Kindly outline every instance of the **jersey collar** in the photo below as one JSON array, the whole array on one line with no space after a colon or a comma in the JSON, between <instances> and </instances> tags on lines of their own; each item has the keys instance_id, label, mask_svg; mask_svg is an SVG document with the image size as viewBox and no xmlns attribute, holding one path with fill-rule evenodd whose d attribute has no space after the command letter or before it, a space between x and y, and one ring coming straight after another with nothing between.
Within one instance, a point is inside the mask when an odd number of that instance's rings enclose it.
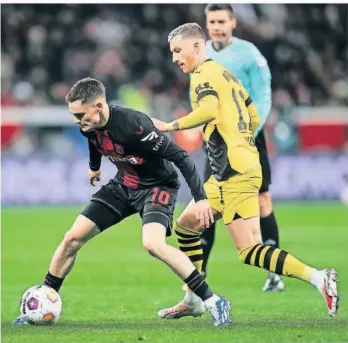
<instances>
[{"instance_id":1,"label":"jersey collar","mask_svg":"<svg viewBox=\"0 0 348 343\"><path fill-rule=\"evenodd\" d=\"M201 64L194 73L199 73L201 70L203 66L206 62L211 62L214 60L210 58L209 58L207 59L201 63Z\"/></svg>"},{"instance_id":2,"label":"jersey collar","mask_svg":"<svg viewBox=\"0 0 348 343\"><path fill-rule=\"evenodd\" d=\"M214 51L219 52L223 50L229 46L232 45L233 41L233 37L232 37L230 42L226 45L224 45L221 49L217 49L215 48L213 40L211 40L211 45Z\"/></svg>"}]
</instances>

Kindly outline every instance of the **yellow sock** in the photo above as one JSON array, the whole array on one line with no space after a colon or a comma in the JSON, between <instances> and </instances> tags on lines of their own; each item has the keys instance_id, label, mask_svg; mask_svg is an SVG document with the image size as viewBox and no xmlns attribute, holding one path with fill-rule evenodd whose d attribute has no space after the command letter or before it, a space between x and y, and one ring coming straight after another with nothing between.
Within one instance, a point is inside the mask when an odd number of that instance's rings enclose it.
<instances>
[{"instance_id":1,"label":"yellow sock","mask_svg":"<svg viewBox=\"0 0 348 343\"><path fill-rule=\"evenodd\" d=\"M286 251L271 246L267 246L260 244L255 244L243 250L239 254L239 259L245 263L251 265L268 270L277 274L300 279L304 281L311 282L312 275L316 270L300 261Z\"/></svg>"},{"instance_id":2,"label":"yellow sock","mask_svg":"<svg viewBox=\"0 0 348 343\"><path fill-rule=\"evenodd\" d=\"M203 250L200 239L200 233L188 230L177 223L175 225L175 230L178 240L179 249L187 255L198 271L200 274L202 270L203 258Z\"/></svg>"}]
</instances>

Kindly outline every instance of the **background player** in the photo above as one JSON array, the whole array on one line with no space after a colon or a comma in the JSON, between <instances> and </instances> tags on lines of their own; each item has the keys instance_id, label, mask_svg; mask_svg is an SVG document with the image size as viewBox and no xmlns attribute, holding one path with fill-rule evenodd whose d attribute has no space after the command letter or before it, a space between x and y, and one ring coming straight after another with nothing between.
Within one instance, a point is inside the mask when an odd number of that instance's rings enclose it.
<instances>
[{"instance_id":1,"label":"background player","mask_svg":"<svg viewBox=\"0 0 348 343\"><path fill-rule=\"evenodd\" d=\"M171 32L168 37L173 62L185 73L192 73L190 85L191 99L194 110L189 114L168 124L158 120L154 120L156 127L162 131L183 130L203 125L204 137L207 143L208 157L213 173L204 186L215 215L217 219L222 217L239 255L239 259L246 264L266 269L281 275L298 278L315 286L324 297L330 316L335 316L338 308L337 273L334 269L317 270L303 263L288 253L278 248L261 244L258 195L262 177L258 153L253 136L259 123L256 108L241 83L230 73L219 64L206 57L206 38L199 24L192 23L180 26ZM175 230L179 238L178 242L180 249L186 253L197 268L201 271L202 261L202 251L199 238L202 227L196 217L192 201L178 219ZM187 315L196 316L201 314L201 300L191 292L187 292L183 301L173 307L158 311L161 318L177 318Z\"/></svg>"},{"instance_id":2,"label":"background player","mask_svg":"<svg viewBox=\"0 0 348 343\"><path fill-rule=\"evenodd\" d=\"M99 180L102 154L118 167L117 175L92 196L91 201L78 217L72 227L66 234L54 254L44 283L58 291L67 275L71 271L80 248L91 239L106 229L118 223L132 214L139 213L142 219L142 244L150 254L164 262L203 300L207 310L211 313L215 326L230 324L229 301L213 293L188 257L182 252L166 243L165 236L170 234L176 198L179 187L178 175L170 161L175 163L182 173L190 188L196 202L195 207L202 226L207 227L213 220L211 207L206 199L206 195L194 164L187 153L168 139L165 135L156 130L151 120L143 113L118 106L109 106L106 101L105 89L102 83L95 79L87 78L79 81L72 87L66 98L70 111L73 115L75 123L79 126L82 134L88 138L90 154L90 163L89 178L92 185ZM17 318L14 324L27 324L25 315Z\"/></svg>"},{"instance_id":3,"label":"background player","mask_svg":"<svg viewBox=\"0 0 348 343\"><path fill-rule=\"evenodd\" d=\"M211 39L207 43L207 52L208 56L223 66L229 71L241 82L251 98L257 110L260 119L260 123L254 135L257 148L258 148L263 179L259 193L260 211L260 224L263 244L279 248L279 236L277 222L273 210L271 196L269 190L269 186L271 182L271 173L263 127L271 109L271 74L266 60L255 46L249 42L232 36L237 23L233 13L233 7L229 4L208 4L205 9L206 21L206 28ZM202 271L206 274L207 262L214 242L215 234L215 222L209 230L205 230L202 235L203 257L204 255ZM269 271L263 290L264 291L282 291L284 288L284 284L279 275ZM207 158L205 170L205 181L211 176L211 169Z\"/></svg>"}]
</instances>

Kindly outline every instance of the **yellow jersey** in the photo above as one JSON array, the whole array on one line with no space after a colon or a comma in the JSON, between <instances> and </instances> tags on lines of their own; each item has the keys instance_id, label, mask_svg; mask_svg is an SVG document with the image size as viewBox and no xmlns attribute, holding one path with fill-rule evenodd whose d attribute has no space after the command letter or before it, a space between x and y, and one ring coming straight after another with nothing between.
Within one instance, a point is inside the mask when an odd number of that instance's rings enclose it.
<instances>
[{"instance_id":1,"label":"yellow jersey","mask_svg":"<svg viewBox=\"0 0 348 343\"><path fill-rule=\"evenodd\" d=\"M207 149L209 161L215 178L219 181L224 181L237 174L244 174L260 168L259 156L253 135L260 121L255 107L246 90L234 76L222 66L213 60L209 59L202 63L192 75L190 85L191 102L194 110L200 106L200 101L206 97L213 96L218 99L218 111L216 117L203 127L204 137L207 144Z\"/></svg>"}]
</instances>

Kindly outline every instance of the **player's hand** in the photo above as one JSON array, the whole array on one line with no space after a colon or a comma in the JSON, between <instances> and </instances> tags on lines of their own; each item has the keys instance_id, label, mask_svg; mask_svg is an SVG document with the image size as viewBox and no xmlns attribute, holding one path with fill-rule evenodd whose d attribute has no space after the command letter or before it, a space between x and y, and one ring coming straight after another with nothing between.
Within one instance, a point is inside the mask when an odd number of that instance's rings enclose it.
<instances>
[{"instance_id":1,"label":"player's hand","mask_svg":"<svg viewBox=\"0 0 348 343\"><path fill-rule=\"evenodd\" d=\"M158 130L162 132L166 132L167 130L167 123L164 122L160 120L155 118L151 118L152 121L154 125Z\"/></svg>"},{"instance_id":2,"label":"player's hand","mask_svg":"<svg viewBox=\"0 0 348 343\"><path fill-rule=\"evenodd\" d=\"M89 181L92 186L96 186L95 185L94 183L100 181L101 170L96 171L92 171L94 170L89 169L88 174Z\"/></svg>"},{"instance_id":3,"label":"player's hand","mask_svg":"<svg viewBox=\"0 0 348 343\"><path fill-rule=\"evenodd\" d=\"M213 211L207 199L205 199L197 202L196 203L196 215L200 222L201 228L208 228L214 221Z\"/></svg>"}]
</instances>

